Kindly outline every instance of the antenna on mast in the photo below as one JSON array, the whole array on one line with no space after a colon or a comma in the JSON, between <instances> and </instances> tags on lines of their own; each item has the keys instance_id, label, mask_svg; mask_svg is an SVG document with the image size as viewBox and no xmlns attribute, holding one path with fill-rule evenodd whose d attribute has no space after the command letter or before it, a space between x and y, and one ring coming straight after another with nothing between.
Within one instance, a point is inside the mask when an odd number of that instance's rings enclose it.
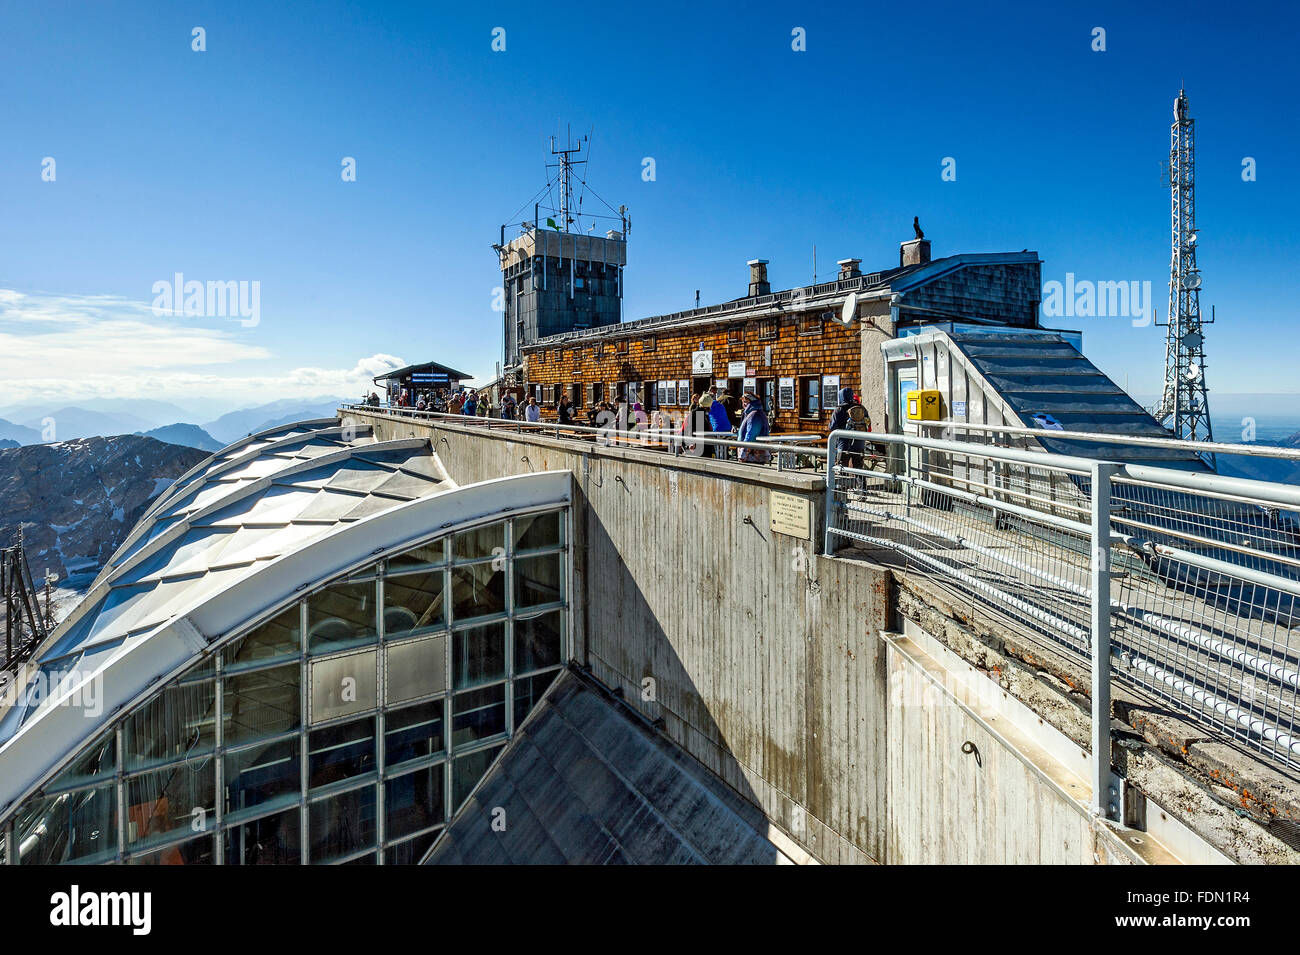
<instances>
[{"instance_id":1,"label":"antenna on mast","mask_svg":"<svg viewBox=\"0 0 1300 955\"><path fill-rule=\"evenodd\" d=\"M1205 355L1203 325L1213 323L1202 321L1199 304L1202 277L1197 264L1198 230L1196 226L1194 193L1195 131L1184 90L1180 89L1174 107L1168 175L1171 192L1172 251L1171 257L1164 388L1161 398L1152 415L1179 439L1193 441L1213 441L1205 374ZM1212 468L1215 464L1214 455L1207 452L1201 456Z\"/></svg>"},{"instance_id":2,"label":"antenna on mast","mask_svg":"<svg viewBox=\"0 0 1300 955\"><path fill-rule=\"evenodd\" d=\"M586 164L586 160L576 160L571 158L581 152L583 144L589 140L585 134L575 145L571 139L570 126L566 125L566 144L564 149L556 149L556 136L551 136L551 154L559 157L559 180L560 230L567 233L574 221L570 213L573 205L573 188L572 184L573 166ZM555 168L556 164L548 164L548 168Z\"/></svg>"}]
</instances>

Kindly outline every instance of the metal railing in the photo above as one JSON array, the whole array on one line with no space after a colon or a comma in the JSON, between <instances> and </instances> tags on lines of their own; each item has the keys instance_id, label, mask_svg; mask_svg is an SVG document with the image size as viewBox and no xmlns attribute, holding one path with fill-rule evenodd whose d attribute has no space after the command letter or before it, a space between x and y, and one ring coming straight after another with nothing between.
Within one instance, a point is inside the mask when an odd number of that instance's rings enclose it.
<instances>
[{"instance_id":1,"label":"metal railing","mask_svg":"<svg viewBox=\"0 0 1300 955\"><path fill-rule=\"evenodd\" d=\"M1003 617L1087 661L1092 671L1094 796L1099 811L1110 816L1110 679L1137 686L1190 720L1205 725L1284 767L1300 767L1300 515L1300 487L963 441L872 433L866 440L886 449L884 471L867 470L850 452L862 447L863 433L837 430L827 438L826 554L847 543L924 572L993 615Z\"/></svg>"},{"instance_id":2,"label":"metal railing","mask_svg":"<svg viewBox=\"0 0 1300 955\"><path fill-rule=\"evenodd\" d=\"M339 410L381 415L398 419L411 419L435 423L439 421L482 428L490 431L543 434L558 438L573 438L590 441L600 446L645 449L691 457L706 457L714 449L739 452L745 449L766 453L766 461L744 461L750 466L770 466L783 471L797 469L796 455L819 465L827 457L823 439L817 437L815 445L800 446L796 452L786 449L770 435L756 441L740 441L733 437L723 437L721 432L693 432L684 434L675 428L653 427L648 420L633 427L620 427L617 421L597 426L558 423L554 421L529 421L485 416L469 416L383 405L345 404Z\"/></svg>"}]
</instances>

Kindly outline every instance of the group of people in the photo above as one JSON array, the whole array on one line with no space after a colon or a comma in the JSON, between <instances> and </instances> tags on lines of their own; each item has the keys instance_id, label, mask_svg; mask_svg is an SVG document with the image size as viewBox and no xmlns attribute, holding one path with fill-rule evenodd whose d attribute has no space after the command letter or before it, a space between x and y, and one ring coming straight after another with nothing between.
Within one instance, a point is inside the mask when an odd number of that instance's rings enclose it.
<instances>
[{"instance_id":1,"label":"group of people","mask_svg":"<svg viewBox=\"0 0 1300 955\"><path fill-rule=\"evenodd\" d=\"M772 433L767 412L756 393L744 392L738 408L725 388L711 387L693 397L679 426L672 412L655 412L648 417L640 401L598 402L582 413L568 395L561 395L555 409L559 425L587 425L593 427L610 427L626 431L648 430L657 433L674 430L684 438L695 435L726 435L742 442L756 442ZM462 387L453 391L420 392L413 397L406 388L395 397L394 405L454 415L540 422L542 409L534 395L520 401L511 391L504 392L495 406L490 391ZM838 403L830 422L830 430L871 430L870 418L850 387L844 387L838 393ZM849 441L840 444L841 464L862 468L867 441ZM771 460L770 451L756 448L740 448L738 457L742 462L766 464ZM713 445L702 445L697 452L702 456L715 456ZM366 404L379 405L378 395L373 391L364 399Z\"/></svg>"}]
</instances>

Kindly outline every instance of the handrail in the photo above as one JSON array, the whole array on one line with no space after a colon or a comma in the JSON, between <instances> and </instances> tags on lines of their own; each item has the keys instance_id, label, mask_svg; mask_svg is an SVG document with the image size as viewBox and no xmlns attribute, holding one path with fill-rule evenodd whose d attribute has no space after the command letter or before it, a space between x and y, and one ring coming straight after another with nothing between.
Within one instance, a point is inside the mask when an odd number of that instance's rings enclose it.
<instances>
[{"instance_id":1,"label":"handrail","mask_svg":"<svg viewBox=\"0 0 1300 955\"><path fill-rule=\"evenodd\" d=\"M1264 445L1247 445L1222 442L1192 441L1171 438L1032 428L1018 426L990 425L951 421L921 421L921 425L927 428L937 428L1019 435L1055 440L1059 439L1177 450L1186 450L1198 453L1217 453L1235 455L1268 457L1300 461L1300 449L1283 448Z\"/></svg>"}]
</instances>

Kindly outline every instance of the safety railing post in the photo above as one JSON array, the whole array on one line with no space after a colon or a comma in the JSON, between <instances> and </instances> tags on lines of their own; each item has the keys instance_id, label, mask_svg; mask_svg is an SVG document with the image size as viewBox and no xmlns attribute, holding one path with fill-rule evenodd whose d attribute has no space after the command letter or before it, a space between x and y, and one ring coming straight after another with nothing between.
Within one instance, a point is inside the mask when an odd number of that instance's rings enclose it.
<instances>
[{"instance_id":1,"label":"safety railing post","mask_svg":"<svg viewBox=\"0 0 1300 955\"><path fill-rule=\"evenodd\" d=\"M835 511L835 467L836 451L839 441L837 433L833 432L827 438L827 456L825 486L824 515L824 531L823 554L829 557L833 552L833 535L832 530Z\"/></svg>"},{"instance_id":2,"label":"safety railing post","mask_svg":"<svg viewBox=\"0 0 1300 955\"><path fill-rule=\"evenodd\" d=\"M1092 554L1091 563L1091 601L1090 612L1091 634L1092 746L1092 810L1100 816L1118 821L1120 800L1117 780L1111 768L1111 593L1110 509L1112 478L1120 466L1107 462L1093 462L1091 469L1090 532Z\"/></svg>"}]
</instances>

